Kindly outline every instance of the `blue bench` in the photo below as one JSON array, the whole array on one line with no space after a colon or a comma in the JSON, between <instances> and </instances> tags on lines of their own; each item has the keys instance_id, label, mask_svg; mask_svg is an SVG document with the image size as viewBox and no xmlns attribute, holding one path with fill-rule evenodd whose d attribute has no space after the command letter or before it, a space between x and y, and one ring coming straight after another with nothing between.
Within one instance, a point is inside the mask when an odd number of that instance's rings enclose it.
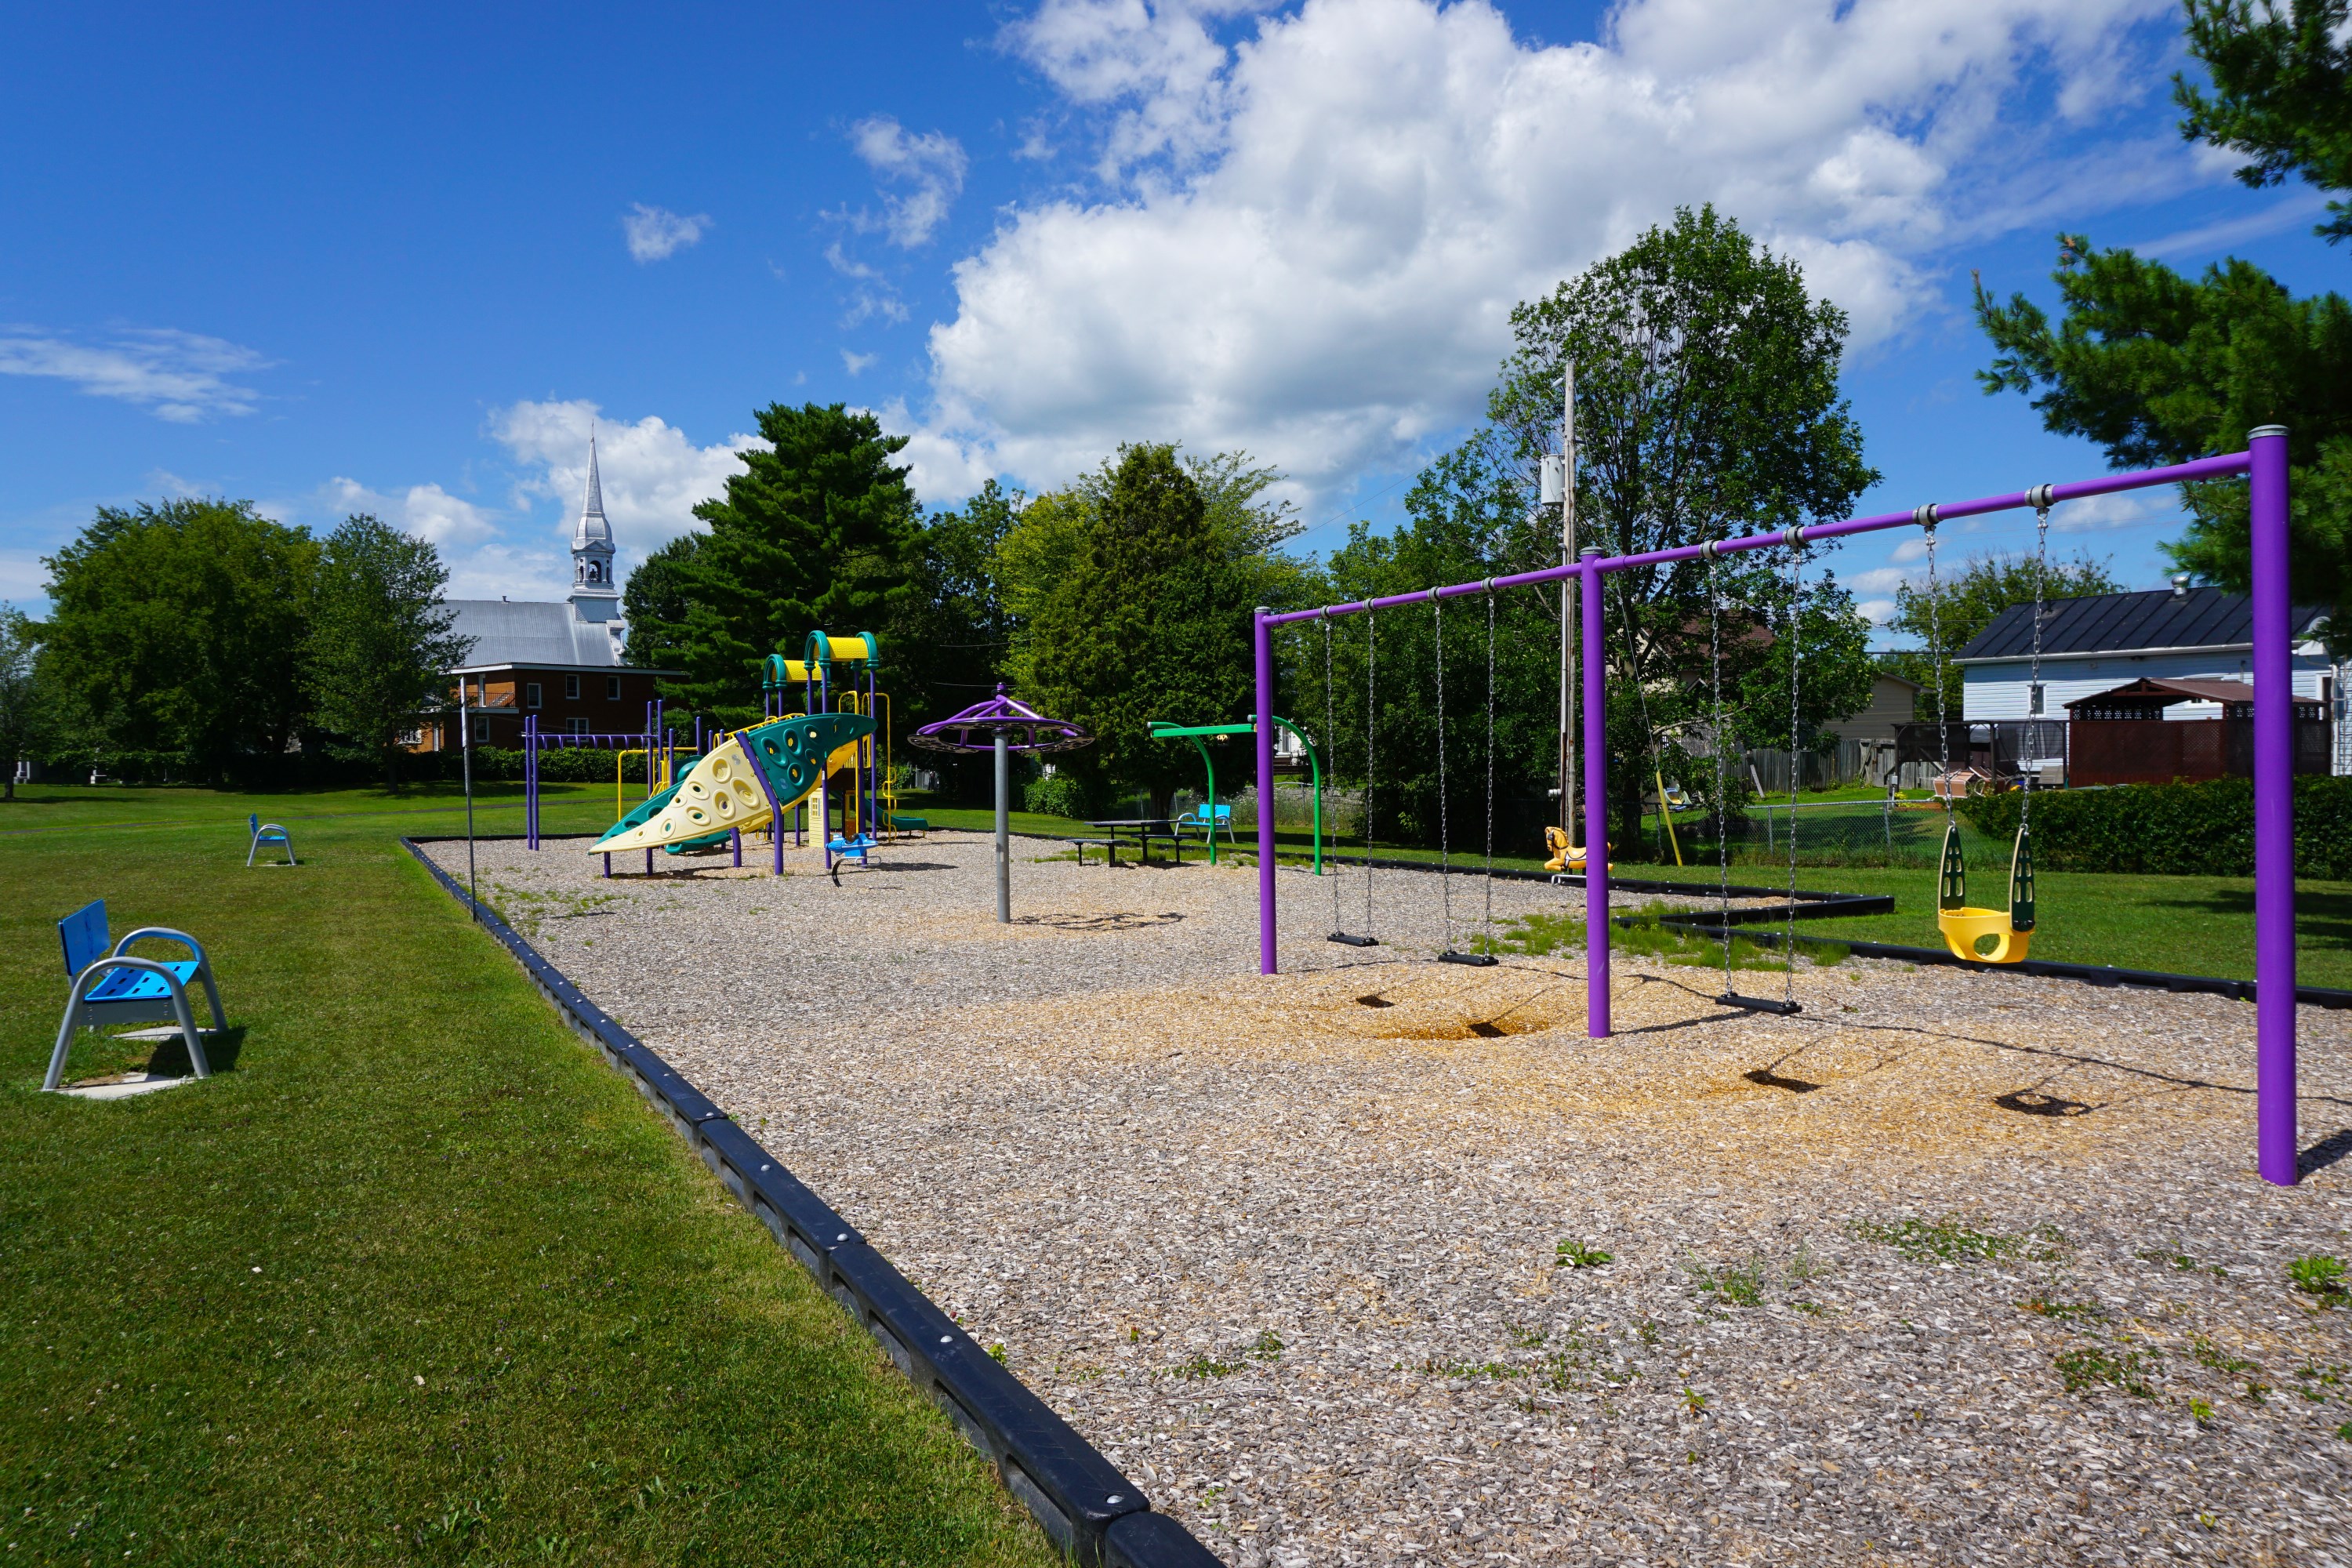
<instances>
[{"instance_id":1,"label":"blue bench","mask_svg":"<svg viewBox=\"0 0 2352 1568\"><path fill-rule=\"evenodd\" d=\"M71 979L68 1001L43 1087L47 1092L59 1089L69 1047L80 1029L121 1024L163 1022L178 1024L196 1078L210 1076L185 988L192 980L201 982L208 1000L215 1032L226 1031L226 1020L208 958L194 937L167 928L139 928L110 946L105 901L96 900L58 922L66 969ZM161 962L131 955L125 950L149 937L178 942L194 955L191 961Z\"/></svg>"},{"instance_id":2,"label":"blue bench","mask_svg":"<svg viewBox=\"0 0 2352 1568\"><path fill-rule=\"evenodd\" d=\"M297 863L287 829L282 825L261 822L257 816L249 814L248 822L250 839L247 862L248 868L252 868L259 849L270 846L283 847L287 858L282 864L289 866ZM264 862L263 865L274 865L279 862Z\"/></svg>"}]
</instances>

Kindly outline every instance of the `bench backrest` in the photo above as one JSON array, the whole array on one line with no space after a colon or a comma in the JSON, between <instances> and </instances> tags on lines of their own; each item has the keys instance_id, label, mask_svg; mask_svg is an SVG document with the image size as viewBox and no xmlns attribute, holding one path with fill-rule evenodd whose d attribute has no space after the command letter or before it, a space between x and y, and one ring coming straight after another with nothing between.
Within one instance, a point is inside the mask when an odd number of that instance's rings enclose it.
<instances>
[{"instance_id":1,"label":"bench backrest","mask_svg":"<svg viewBox=\"0 0 2352 1568\"><path fill-rule=\"evenodd\" d=\"M110 948L108 920L104 900L96 900L59 921L58 927L68 976L78 976L87 966L108 954Z\"/></svg>"},{"instance_id":2,"label":"bench backrest","mask_svg":"<svg viewBox=\"0 0 2352 1568\"><path fill-rule=\"evenodd\" d=\"M248 826L249 836L257 835L259 828L257 814L249 814L248 820Z\"/></svg>"}]
</instances>

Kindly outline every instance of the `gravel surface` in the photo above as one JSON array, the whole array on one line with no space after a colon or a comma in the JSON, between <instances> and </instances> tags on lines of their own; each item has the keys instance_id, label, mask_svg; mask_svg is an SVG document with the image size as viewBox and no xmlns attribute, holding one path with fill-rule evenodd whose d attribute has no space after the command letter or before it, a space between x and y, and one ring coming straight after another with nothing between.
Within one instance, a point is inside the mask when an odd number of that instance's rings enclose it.
<instances>
[{"instance_id":1,"label":"gravel surface","mask_svg":"<svg viewBox=\"0 0 2352 1568\"><path fill-rule=\"evenodd\" d=\"M1579 951L1475 968L1426 962L1444 942L1437 876L1375 873L1377 949L1331 945L1329 881L1282 872L1283 975L1255 975L1255 873L1238 867L1083 868L1016 839L1013 927L994 923L986 838L939 833L832 883L805 854L784 880L723 870L600 881L576 847L482 847L484 891L584 989L715 1097L1174 1514L1234 1564L1837 1562L2045 1563L2153 1559L2352 1565L2352 1302L2292 1288L2294 1259L2351 1256L2352 1016L2303 1010L2304 1184L2274 1190L2253 1177L2252 1008L2240 1003L1857 961L1798 972L1792 1020L1724 1010L1721 973L1620 955L1614 1039L1587 1040ZM1580 909L1581 892L1496 882L1496 919ZM1452 881L1456 942L1469 943L1487 889L1475 874ZM1337 878L1349 930L1363 924L1361 869ZM1742 973L1740 990L1778 994L1780 974Z\"/></svg>"}]
</instances>

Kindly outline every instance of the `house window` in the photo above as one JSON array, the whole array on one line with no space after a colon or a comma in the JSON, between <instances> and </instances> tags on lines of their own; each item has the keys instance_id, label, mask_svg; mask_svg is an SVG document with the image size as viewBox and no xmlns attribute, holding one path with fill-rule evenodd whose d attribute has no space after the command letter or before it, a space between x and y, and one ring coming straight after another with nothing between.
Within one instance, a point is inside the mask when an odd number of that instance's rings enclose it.
<instances>
[{"instance_id":1,"label":"house window","mask_svg":"<svg viewBox=\"0 0 2352 1568\"><path fill-rule=\"evenodd\" d=\"M2032 715L2039 717L2045 712L2045 703L2046 689L2044 683L2034 682L2030 684L2029 692L2029 710Z\"/></svg>"},{"instance_id":2,"label":"house window","mask_svg":"<svg viewBox=\"0 0 2352 1568\"><path fill-rule=\"evenodd\" d=\"M473 740L478 742L488 742L490 738L490 729L489 721L487 716L476 716L473 721Z\"/></svg>"},{"instance_id":3,"label":"house window","mask_svg":"<svg viewBox=\"0 0 2352 1568\"><path fill-rule=\"evenodd\" d=\"M536 682L526 682L525 687L526 708L538 710L542 705L542 695L541 683Z\"/></svg>"},{"instance_id":4,"label":"house window","mask_svg":"<svg viewBox=\"0 0 2352 1568\"><path fill-rule=\"evenodd\" d=\"M405 730L400 732L397 742L404 747L416 748L422 746L424 737L421 727Z\"/></svg>"},{"instance_id":5,"label":"house window","mask_svg":"<svg viewBox=\"0 0 2352 1568\"><path fill-rule=\"evenodd\" d=\"M606 677L606 696L608 700L619 700L622 696L622 684L621 678L617 676Z\"/></svg>"},{"instance_id":6,"label":"house window","mask_svg":"<svg viewBox=\"0 0 2352 1568\"><path fill-rule=\"evenodd\" d=\"M588 721L585 718L572 718L568 722L570 732L575 735L585 735L589 733Z\"/></svg>"},{"instance_id":7,"label":"house window","mask_svg":"<svg viewBox=\"0 0 2352 1568\"><path fill-rule=\"evenodd\" d=\"M564 676L564 695L567 700L578 700L581 694L581 680L577 674Z\"/></svg>"}]
</instances>

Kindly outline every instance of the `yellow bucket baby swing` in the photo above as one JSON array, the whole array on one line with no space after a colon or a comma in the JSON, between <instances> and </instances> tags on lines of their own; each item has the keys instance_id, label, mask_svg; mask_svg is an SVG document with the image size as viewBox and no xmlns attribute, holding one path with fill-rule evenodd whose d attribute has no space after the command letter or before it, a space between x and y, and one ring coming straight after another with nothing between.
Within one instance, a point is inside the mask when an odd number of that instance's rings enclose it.
<instances>
[{"instance_id":1,"label":"yellow bucket baby swing","mask_svg":"<svg viewBox=\"0 0 2352 1568\"><path fill-rule=\"evenodd\" d=\"M2029 772L2023 776L2020 820L2012 848L2007 910L1973 907L1968 902L1965 858L1953 801L1956 791L1947 783L1938 788L1947 820L1939 872L1937 923L1948 948L1958 959L1987 963L2016 963L2026 960L2036 921L2034 876L2029 819L2036 778ZM1936 553L1937 520L1933 507L1920 509L1928 567L1930 638L1934 658L1940 764L1948 780L1950 771L1949 733L1945 707ZM2027 492L2036 512L2037 531L2028 708L2037 710L2049 510L2052 491L2045 484ZM2039 726L2029 720L2029 732L2039 742Z\"/></svg>"}]
</instances>

